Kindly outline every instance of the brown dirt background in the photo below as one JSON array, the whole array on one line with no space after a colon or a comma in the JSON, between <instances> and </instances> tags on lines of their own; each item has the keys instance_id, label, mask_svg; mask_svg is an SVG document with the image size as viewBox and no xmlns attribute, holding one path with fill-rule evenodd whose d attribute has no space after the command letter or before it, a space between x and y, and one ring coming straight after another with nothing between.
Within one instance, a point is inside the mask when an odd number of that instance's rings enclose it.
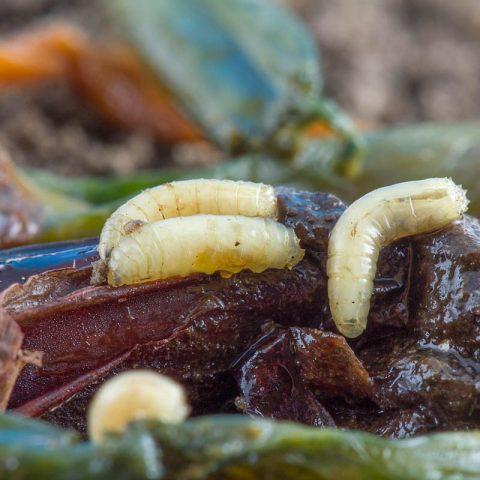
<instances>
[{"instance_id":1,"label":"brown dirt background","mask_svg":"<svg viewBox=\"0 0 480 480\"><path fill-rule=\"evenodd\" d=\"M327 94L334 98L357 119L374 126L417 121L446 121L478 119L480 114L480 0L290 0L289 2L306 21L314 33L321 49ZM0 94L0 144L6 146L18 164L49 168L64 175L122 173L173 163L171 151L142 132L121 132L102 123L64 83L39 88ZM37 22L62 17L77 22L96 35L103 35L111 28L99 0L0 0L0 35L8 35Z\"/></svg>"}]
</instances>

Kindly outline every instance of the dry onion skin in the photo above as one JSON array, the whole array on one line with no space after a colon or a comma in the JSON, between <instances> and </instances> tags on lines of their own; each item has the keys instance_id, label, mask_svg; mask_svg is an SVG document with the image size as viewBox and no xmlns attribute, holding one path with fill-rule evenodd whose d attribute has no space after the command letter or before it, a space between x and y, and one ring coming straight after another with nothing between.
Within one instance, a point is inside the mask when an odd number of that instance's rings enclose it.
<instances>
[{"instance_id":1,"label":"dry onion skin","mask_svg":"<svg viewBox=\"0 0 480 480\"><path fill-rule=\"evenodd\" d=\"M99 243L99 249L100 259L107 260L112 250L129 231L129 226L141 223L150 223L176 217L183 217L201 214L224 215L240 215L250 217L277 218L277 202L274 187L258 183L226 180L206 179L198 179L168 183L145 190L125 203L112 214L105 224L102 230Z\"/></svg>"},{"instance_id":2,"label":"dry onion skin","mask_svg":"<svg viewBox=\"0 0 480 480\"><path fill-rule=\"evenodd\" d=\"M188 417L190 411L184 389L176 382L165 376L155 372L146 370L132 370L118 375L104 383L96 393L89 407L87 420L89 437L94 442L99 443L110 433L120 433L124 431L127 425L133 421L145 419L153 419L162 421L166 423L180 423Z\"/></svg>"},{"instance_id":3,"label":"dry onion skin","mask_svg":"<svg viewBox=\"0 0 480 480\"><path fill-rule=\"evenodd\" d=\"M119 244L112 250L108 264L108 283L113 286L150 281L154 279L164 279L176 276L184 277L196 273L212 274L218 271L222 272L235 273L248 269L254 272L262 272L270 268L291 268L303 258L304 253L293 230L271 219L230 215L196 215L191 217L179 217L144 225L120 240Z\"/></svg>"},{"instance_id":4,"label":"dry onion skin","mask_svg":"<svg viewBox=\"0 0 480 480\"><path fill-rule=\"evenodd\" d=\"M401 183L375 190L355 201L342 215L332 231L329 241L327 266L329 303L333 319L339 331L346 336L352 338L358 337L366 328L378 258L381 248L401 238L418 234L431 232L444 227L461 217L468 205L465 191L448 178L433 178L424 180Z\"/></svg>"}]
</instances>

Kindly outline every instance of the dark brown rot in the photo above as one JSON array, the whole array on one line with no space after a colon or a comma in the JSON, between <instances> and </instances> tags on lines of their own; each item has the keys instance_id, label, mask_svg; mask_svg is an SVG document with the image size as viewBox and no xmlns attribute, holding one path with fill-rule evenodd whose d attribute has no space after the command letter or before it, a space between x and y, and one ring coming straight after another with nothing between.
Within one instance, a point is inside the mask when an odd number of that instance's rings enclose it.
<instances>
[{"instance_id":1,"label":"dark brown rot","mask_svg":"<svg viewBox=\"0 0 480 480\"><path fill-rule=\"evenodd\" d=\"M359 339L347 342L336 330L328 308L326 266L329 233L346 206L333 195L277 189L281 224L294 228L307 255L293 270L270 270L260 274L244 272L228 277L201 275L115 288L106 285L90 286L92 254L91 242L83 246L64 246L70 253L52 269L31 269L25 282L6 268L1 274L4 288L14 281L1 295L0 322L0 372L5 386L0 394L3 405L16 412L85 431L85 412L90 398L104 380L126 369L152 368L179 380L187 389L194 414L237 411L320 426L336 426L365 430L394 439L432 430L462 429L480 426L478 403L480 384L480 293L480 225L469 217L440 232L401 241L381 251L367 331Z\"/></svg>"}]
</instances>

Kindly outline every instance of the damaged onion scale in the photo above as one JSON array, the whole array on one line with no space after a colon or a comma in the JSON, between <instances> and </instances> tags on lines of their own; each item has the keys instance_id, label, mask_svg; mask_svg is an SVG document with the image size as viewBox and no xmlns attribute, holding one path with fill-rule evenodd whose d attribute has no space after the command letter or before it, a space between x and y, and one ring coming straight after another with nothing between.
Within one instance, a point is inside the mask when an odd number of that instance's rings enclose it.
<instances>
[{"instance_id":1,"label":"damaged onion scale","mask_svg":"<svg viewBox=\"0 0 480 480\"><path fill-rule=\"evenodd\" d=\"M467 208L468 202L465 191L448 178L434 178L424 180L401 183L375 190L355 201L342 215L333 229L329 241L327 266L329 303L333 319L340 332L350 338L358 337L366 328L378 258L381 248L397 240L405 237L437 230L460 218Z\"/></svg>"},{"instance_id":2,"label":"damaged onion scale","mask_svg":"<svg viewBox=\"0 0 480 480\"><path fill-rule=\"evenodd\" d=\"M112 286L117 286L191 275L197 273L211 274L217 272L228 274L236 273L246 269L256 272L262 272L270 268L280 269L293 267L303 258L304 253L293 230L276 221L277 211L277 201L273 187L255 183L212 180L192 180L167 184L143 192L118 209L105 224L99 243L99 252L107 271L107 281Z\"/></svg>"}]
</instances>

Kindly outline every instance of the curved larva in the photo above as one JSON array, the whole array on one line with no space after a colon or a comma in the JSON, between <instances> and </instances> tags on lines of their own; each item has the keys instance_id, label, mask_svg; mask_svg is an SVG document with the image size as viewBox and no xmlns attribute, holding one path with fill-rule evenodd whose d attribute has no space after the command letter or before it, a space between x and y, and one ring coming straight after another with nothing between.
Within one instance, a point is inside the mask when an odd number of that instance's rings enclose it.
<instances>
[{"instance_id":1,"label":"curved larva","mask_svg":"<svg viewBox=\"0 0 480 480\"><path fill-rule=\"evenodd\" d=\"M189 216L200 214L227 215L241 215L251 217L262 217L277 218L277 202L273 186L249 182L208 179L199 179L168 183L146 190L129 200L115 211L107 221L102 230L99 243L99 255L103 260L107 259L113 247L128 233L124 230L127 224L137 221L149 223L170 218Z\"/></svg>"},{"instance_id":2,"label":"curved larva","mask_svg":"<svg viewBox=\"0 0 480 480\"><path fill-rule=\"evenodd\" d=\"M465 191L450 179L444 178L433 178L425 180L401 183L372 191L356 201L345 211L336 224L329 240L327 268L329 304L333 318L340 332L352 339L365 331L379 252L382 247L398 239L416 234L425 233L444 227L460 217L466 210L468 204Z\"/></svg>"},{"instance_id":3,"label":"curved larva","mask_svg":"<svg viewBox=\"0 0 480 480\"><path fill-rule=\"evenodd\" d=\"M293 230L271 219L221 215L197 215L189 217L179 217L144 225L129 235L124 237L112 251L108 263L108 283L113 286L136 283L178 276L183 277L195 273L211 274L217 271L235 273L248 268L254 272L261 272L270 268L291 268L303 258L304 253Z\"/></svg>"},{"instance_id":4,"label":"curved larva","mask_svg":"<svg viewBox=\"0 0 480 480\"><path fill-rule=\"evenodd\" d=\"M89 407L87 420L89 436L95 442L101 442L106 434L122 432L130 422L143 419L155 419L170 423L179 423L187 418L190 410L186 398L185 392L181 385L167 377L156 372L145 370L132 370L118 375L104 383L96 393Z\"/></svg>"}]
</instances>

